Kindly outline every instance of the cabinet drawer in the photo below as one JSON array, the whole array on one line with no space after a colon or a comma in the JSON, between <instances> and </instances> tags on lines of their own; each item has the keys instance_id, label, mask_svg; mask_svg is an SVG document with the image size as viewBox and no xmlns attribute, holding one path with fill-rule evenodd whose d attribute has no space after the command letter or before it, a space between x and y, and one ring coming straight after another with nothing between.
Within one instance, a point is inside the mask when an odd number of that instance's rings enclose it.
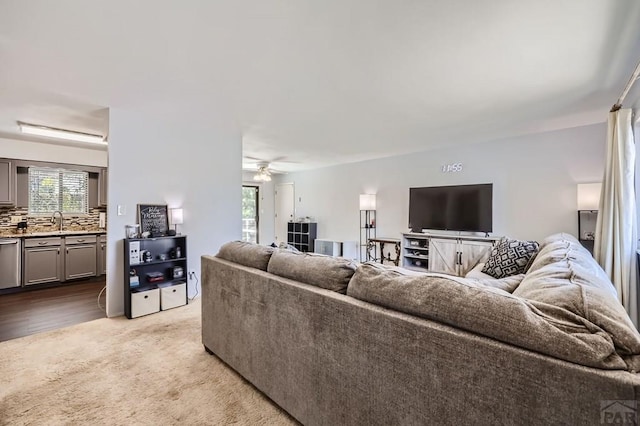
<instances>
[{"instance_id":1,"label":"cabinet drawer","mask_svg":"<svg viewBox=\"0 0 640 426\"><path fill-rule=\"evenodd\" d=\"M65 237L65 244L67 245L80 244L85 244L96 243L96 235L85 235L83 236L79 236Z\"/></svg>"},{"instance_id":2,"label":"cabinet drawer","mask_svg":"<svg viewBox=\"0 0 640 426\"><path fill-rule=\"evenodd\" d=\"M131 294L131 317L134 318L158 312L160 309L160 296L159 289L154 289L152 290Z\"/></svg>"},{"instance_id":3,"label":"cabinet drawer","mask_svg":"<svg viewBox=\"0 0 640 426\"><path fill-rule=\"evenodd\" d=\"M25 239L24 245L26 248L33 247L61 246L61 237L50 237L48 238L29 238Z\"/></svg>"},{"instance_id":4,"label":"cabinet drawer","mask_svg":"<svg viewBox=\"0 0 640 426\"><path fill-rule=\"evenodd\" d=\"M186 304L186 283L160 288L161 309L165 310L184 305Z\"/></svg>"}]
</instances>

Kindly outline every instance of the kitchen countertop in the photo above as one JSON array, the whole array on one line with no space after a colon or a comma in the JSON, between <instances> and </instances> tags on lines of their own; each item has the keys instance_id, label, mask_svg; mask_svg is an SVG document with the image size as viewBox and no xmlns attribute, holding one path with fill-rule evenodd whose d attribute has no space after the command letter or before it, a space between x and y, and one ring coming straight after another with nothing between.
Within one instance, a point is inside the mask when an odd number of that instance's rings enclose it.
<instances>
[{"instance_id":1,"label":"kitchen countertop","mask_svg":"<svg viewBox=\"0 0 640 426\"><path fill-rule=\"evenodd\" d=\"M103 235L108 232L105 230L74 230L52 231L39 231L29 232L24 234L14 233L12 229L11 231L0 231L0 238L32 238L45 237L64 236L87 235Z\"/></svg>"}]
</instances>

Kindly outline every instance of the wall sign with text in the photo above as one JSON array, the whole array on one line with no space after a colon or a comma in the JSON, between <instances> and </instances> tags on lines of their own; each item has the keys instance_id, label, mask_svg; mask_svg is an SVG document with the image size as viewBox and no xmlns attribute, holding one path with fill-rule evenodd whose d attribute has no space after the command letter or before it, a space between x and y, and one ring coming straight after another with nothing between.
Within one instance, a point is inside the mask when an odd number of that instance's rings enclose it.
<instances>
[{"instance_id":1,"label":"wall sign with text","mask_svg":"<svg viewBox=\"0 0 640 426\"><path fill-rule=\"evenodd\" d=\"M450 173L461 172L463 169L463 164L461 163L450 163L452 164L448 164L442 165L441 170L444 173Z\"/></svg>"},{"instance_id":2,"label":"wall sign with text","mask_svg":"<svg viewBox=\"0 0 640 426\"><path fill-rule=\"evenodd\" d=\"M140 233L150 232L157 235L165 235L168 229L168 216L167 205L152 205L138 204L138 221L140 225Z\"/></svg>"}]
</instances>

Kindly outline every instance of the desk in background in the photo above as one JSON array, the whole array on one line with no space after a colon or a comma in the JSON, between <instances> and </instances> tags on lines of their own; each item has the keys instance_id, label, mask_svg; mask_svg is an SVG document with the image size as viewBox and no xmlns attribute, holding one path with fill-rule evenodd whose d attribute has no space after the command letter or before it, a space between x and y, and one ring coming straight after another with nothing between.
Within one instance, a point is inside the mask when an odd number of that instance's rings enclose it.
<instances>
[{"instance_id":1,"label":"desk in background","mask_svg":"<svg viewBox=\"0 0 640 426\"><path fill-rule=\"evenodd\" d=\"M401 252L401 240L393 238L369 238L367 245L367 259L373 261L384 263L384 261L393 262L395 266L398 266ZM391 245L395 247L395 258L391 258L391 251L388 251L385 257L385 248ZM378 256L378 244L380 249L380 256Z\"/></svg>"}]
</instances>

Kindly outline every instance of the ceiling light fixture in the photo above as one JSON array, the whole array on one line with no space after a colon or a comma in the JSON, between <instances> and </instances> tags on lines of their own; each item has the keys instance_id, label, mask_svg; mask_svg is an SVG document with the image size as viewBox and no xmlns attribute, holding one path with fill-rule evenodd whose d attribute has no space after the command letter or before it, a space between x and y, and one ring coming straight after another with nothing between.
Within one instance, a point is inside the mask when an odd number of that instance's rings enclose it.
<instances>
[{"instance_id":1,"label":"ceiling light fixture","mask_svg":"<svg viewBox=\"0 0 640 426\"><path fill-rule=\"evenodd\" d=\"M17 122L22 133L40 136L50 137L59 139L82 142L106 146L108 143L104 140L104 136L100 135L86 133L37 125L20 122Z\"/></svg>"},{"instance_id":2,"label":"ceiling light fixture","mask_svg":"<svg viewBox=\"0 0 640 426\"><path fill-rule=\"evenodd\" d=\"M271 174L268 169L264 166L261 166L258 168L258 172L254 175L253 180L256 181L266 182L271 181Z\"/></svg>"}]
</instances>

